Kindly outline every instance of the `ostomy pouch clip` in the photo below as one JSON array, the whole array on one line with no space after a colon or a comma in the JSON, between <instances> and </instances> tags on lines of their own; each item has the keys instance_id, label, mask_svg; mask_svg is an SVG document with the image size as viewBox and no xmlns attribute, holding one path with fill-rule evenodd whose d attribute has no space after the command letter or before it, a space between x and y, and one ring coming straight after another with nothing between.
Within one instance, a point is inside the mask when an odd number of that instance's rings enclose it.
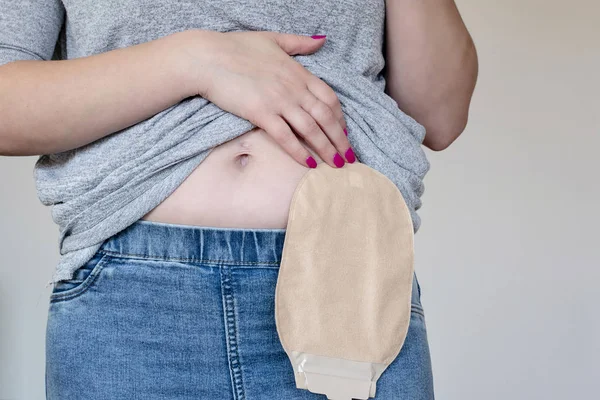
<instances>
[{"instance_id":1,"label":"ostomy pouch clip","mask_svg":"<svg viewBox=\"0 0 600 400\"><path fill-rule=\"evenodd\" d=\"M375 398L377 380L400 352L406 336L410 319L414 250L414 232L410 213L401 193L392 181L376 170L362 163L356 162L337 169L321 162L317 168L308 170L299 183L292 198L275 295L275 316L278 335L294 370L297 388L326 395L328 399L341 400Z\"/></svg>"}]
</instances>

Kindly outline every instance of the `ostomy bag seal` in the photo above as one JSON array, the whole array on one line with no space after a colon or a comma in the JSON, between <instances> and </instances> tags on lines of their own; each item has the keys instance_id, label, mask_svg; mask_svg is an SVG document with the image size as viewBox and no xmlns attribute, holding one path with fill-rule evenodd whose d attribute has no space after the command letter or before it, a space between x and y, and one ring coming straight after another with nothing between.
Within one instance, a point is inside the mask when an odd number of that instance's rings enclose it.
<instances>
[{"instance_id":1,"label":"ostomy bag seal","mask_svg":"<svg viewBox=\"0 0 600 400\"><path fill-rule=\"evenodd\" d=\"M357 162L335 169L322 162L314 169L308 170L299 183L292 198L275 294L275 316L278 335L294 370L297 388L326 395L329 399L344 400L375 398L377 380L399 353L405 340L410 320L414 251L414 234L411 215L401 193L392 181L380 172L362 163Z\"/></svg>"}]
</instances>

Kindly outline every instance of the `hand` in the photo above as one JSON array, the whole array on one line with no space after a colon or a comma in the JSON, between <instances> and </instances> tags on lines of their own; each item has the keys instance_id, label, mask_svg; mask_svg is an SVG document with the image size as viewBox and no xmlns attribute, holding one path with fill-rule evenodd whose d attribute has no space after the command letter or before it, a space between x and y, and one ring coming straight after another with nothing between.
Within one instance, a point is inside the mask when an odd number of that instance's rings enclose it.
<instances>
[{"instance_id":1,"label":"hand","mask_svg":"<svg viewBox=\"0 0 600 400\"><path fill-rule=\"evenodd\" d=\"M325 39L317 39L307 36L264 31L222 32L194 29L183 32L188 35L182 47L189 63L189 80L192 93L207 99L224 110L246 119L266 132L288 153L303 166L316 167L314 159L295 134L300 135L324 161L334 168L344 166L344 155L348 162L355 162L355 157L345 132L346 125L337 95L328 85L293 59L291 55L313 53L323 46Z\"/></svg>"}]
</instances>

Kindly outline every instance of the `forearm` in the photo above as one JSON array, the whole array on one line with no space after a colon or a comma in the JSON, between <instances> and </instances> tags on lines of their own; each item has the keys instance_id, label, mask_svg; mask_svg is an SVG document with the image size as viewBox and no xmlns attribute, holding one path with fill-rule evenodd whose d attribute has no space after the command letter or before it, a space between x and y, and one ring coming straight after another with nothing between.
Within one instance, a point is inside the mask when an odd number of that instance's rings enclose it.
<instances>
[{"instance_id":1,"label":"forearm","mask_svg":"<svg viewBox=\"0 0 600 400\"><path fill-rule=\"evenodd\" d=\"M468 117L468 112L478 73L478 63L476 51L471 37L465 26L453 0L386 0L386 63L385 76L387 84L386 91L398 104L401 109L414 118L426 128L425 145L435 150L442 150L451 144L465 128Z\"/></svg>"},{"instance_id":2,"label":"forearm","mask_svg":"<svg viewBox=\"0 0 600 400\"><path fill-rule=\"evenodd\" d=\"M189 86L184 80L185 67L176 56L179 33L160 39L87 57L68 60L39 61L25 60L12 62L0 67L0 154L17 156L50 154L77 148L148 118L189 96Z\"/></svg>"}]
</instances>

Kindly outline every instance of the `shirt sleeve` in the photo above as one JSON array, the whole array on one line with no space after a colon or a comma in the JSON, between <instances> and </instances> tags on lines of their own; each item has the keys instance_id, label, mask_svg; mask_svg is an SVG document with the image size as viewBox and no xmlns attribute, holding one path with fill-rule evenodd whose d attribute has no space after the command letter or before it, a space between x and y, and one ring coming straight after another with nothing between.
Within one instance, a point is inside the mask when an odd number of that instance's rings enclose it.
<instances>
[{"instance_id":1,"label":"shirt sleeve","mask_svg":"<svg viewBox=\"0 0 600 400\"><path fill-rule=\"evenodd\" d=\"M52 59L60 31L65 18L65 10L61 0L0 0L0 65L19 60L48 60Z\"/></svg>"}]
</instances>

